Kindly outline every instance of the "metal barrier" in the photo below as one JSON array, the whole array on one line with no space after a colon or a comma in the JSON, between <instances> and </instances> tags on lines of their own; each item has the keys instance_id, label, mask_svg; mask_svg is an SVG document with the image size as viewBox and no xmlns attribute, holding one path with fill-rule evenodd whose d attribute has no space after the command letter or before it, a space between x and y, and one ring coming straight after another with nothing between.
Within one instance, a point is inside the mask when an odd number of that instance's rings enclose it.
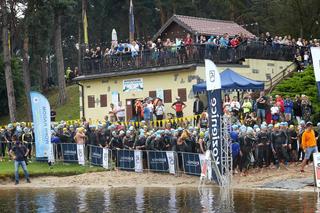
<instances>
[{"instance_id":1,"label":"metal barrier","mask_svg":"<svg viewBox=\"0 0 320 213\"><path fill-rule=\"evenodd\" d=\"M148 149L147 154L147 161L148 169L149 171L160 172L168 172L172 174L176 174L178 169L178 160L177 153L173 151L149 151Z\"/></svg>"},{"instance_id":2,"label":"metal barrier","mask_svg":"<svg viewBox=\"0 0 320 213\"><path fill-rule=\"evenodd\" d=\"M183 152L179 152L178 155L180 155L182 160L182 162L183 172L186 174L200 176L201 174L201 170L202 162L204 158L204 154L194 153Z\"/></svg>"}]
</instances>

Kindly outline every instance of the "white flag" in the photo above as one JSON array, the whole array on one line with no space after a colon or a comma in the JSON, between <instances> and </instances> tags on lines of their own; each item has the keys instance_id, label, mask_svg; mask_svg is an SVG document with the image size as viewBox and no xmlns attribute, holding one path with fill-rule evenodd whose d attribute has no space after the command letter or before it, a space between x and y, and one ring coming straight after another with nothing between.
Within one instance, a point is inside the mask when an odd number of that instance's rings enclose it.
<instances>
[{"instance_id":1,"label":"white flag","mask_svg":"<svg viewBox=\"0 0 320 213\"><path fill-rule=\"evenodd\" d=\"M317 82L320 82L320 47L311 47L311 51L313 64L315 77Z\"/></svg>"},{"instance_id":2,"label":"white flag","mask_svg":"<svg viewBox=\"0 0 320 213\"><path fill-rule=\"evenodd\" d=\"M174 174L176 173L175 168L175 161L174 152L172 151L166 151L167 158L169 167L169 172L170 174Z\"/></svg>"},{"instance_id":3,"label":"white flag","mask_svg":"<svg viewBox=\"0 0 320 213\"><path fill-rule=\"evenodd\" d=\"M80 144L77 144L77 149L78 163L81 165L85 165L84 150L84 145Z\"/></svg>"},{"instance_id":4,"label":"white flag","mask_svg":"<svg viewBox=\"0 0 320 213\"><path fill-rule=\"evenodd\" d=\"M140 150L134 150L134 154L135 166L135 172L143 172L143 168L142 155L142 151Z\"/></svg>"},{"instance_id":5,"label":"white flag","mask_svg":"<svg viewBox=\"0 0 320 213\"><path fill-rule=\"evenodd\" d=\"M109 149L103 148L103 166L105 169L109 169Z\"/></svg>"},{"instance_id":6,"label":"white flag","mask_svg":"<svg viewBox=\"0 0 320 213\"><path fill-rule=\"evenodd\" d=\"M220 75L218 71L216 66L211 60L205 59L205 65L206 79L206 83L207 91L215 90L217 89L221 89L221 82Z\"/></svg>"}]
</instances>

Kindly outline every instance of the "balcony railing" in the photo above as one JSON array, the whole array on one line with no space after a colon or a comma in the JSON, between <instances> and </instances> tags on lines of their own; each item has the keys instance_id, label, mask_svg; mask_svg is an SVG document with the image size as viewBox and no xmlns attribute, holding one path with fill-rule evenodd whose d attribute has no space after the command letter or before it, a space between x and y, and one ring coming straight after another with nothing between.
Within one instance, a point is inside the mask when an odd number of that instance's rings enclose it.
<instances>
[{"instance_id":1,"label":"balcony railing","mask_svg":"<svg viewBox=\"0 0 320 213\"><path fill-rule=\"evenodd\" d=\"M152 68L164 66L170 66L186 64L199 64L204 63L204 59L210 59L219 64L237 64L246 58L276 60L293 61L296 51L296 47L290 46L274 46L264 45L263 43L255 42L245 42L234 48L228 47L221 47L211 44L207 44L177 47L165 48L161 51L155 50L148 50L140 51L135 55L131 53L119 53L111 55L102 56L102 59L95 59L85 58L82 62L82 75L87 75L111 72L119 72L129 70Z\"/></svg>"}]
</instances>

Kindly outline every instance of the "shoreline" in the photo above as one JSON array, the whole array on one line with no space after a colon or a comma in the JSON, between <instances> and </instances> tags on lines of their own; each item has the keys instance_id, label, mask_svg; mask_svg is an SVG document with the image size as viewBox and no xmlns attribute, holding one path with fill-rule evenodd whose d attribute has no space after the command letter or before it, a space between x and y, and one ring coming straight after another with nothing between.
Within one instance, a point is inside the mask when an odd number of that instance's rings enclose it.
<instances>
[{"instance_id":1,"label":"shoreline","mask_svg":"<svg viewBox=\"0 0 320 213\"><path fill-rule=\"evenodd\" d=\"M26 189L79 188L97 188L101 189L142 187L155 188L187 187L198 188L199 182L199 176L186 175L184 174L177 176L165 173L146 172L142 173L129 172L120 170L121 171L107 171L87 173L76 175L60 177L54 176L43 176L31 177L31 184L25 183L24 178L20 178L20 184L16 186L12 179L2 180L0 184L1 189ZM280 170L272 169L267 169L262 172L254 169L250 170L250 175L241 178L239 174L234 175L231 188L233 190L253 190L272 191L295 192L316 192L317 188L310 185L310 179L313 180L313 174L312 165L307 168L305 173L298 172L298 167L292 165L287 169L281 168ZM268 187L268 184L283 182L291 182L295 188L295 181L303 180L307 178L309 184L297 189L270 187ZM218 188L218 186L214 183L204 184L204 187L211 187ZM297 182L296 186L299 186L300 182Z\"/></svg>"}]
</instances>

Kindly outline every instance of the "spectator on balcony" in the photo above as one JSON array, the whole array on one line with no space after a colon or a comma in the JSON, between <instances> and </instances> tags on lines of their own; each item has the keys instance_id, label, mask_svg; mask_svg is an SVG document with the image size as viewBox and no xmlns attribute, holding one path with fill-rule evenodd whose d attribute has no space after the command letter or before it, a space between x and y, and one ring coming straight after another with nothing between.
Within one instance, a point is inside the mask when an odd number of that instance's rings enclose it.
<instances>
[{"instance_id":1,"label":"spectator on balcony","mask_svg":"<svg viewBox=\"0 0 320 213\"><path fill-rule=\"evenodd\" d=\"M155 54L156 52L155 56L158 61L158 63L160 63L161 64L163 60L163 57L164 47L163 43L160 38L158 38L156 43Z\"/></svg>"},{"instance_id":2,"label":"spectator on balcony","mask_svg":"<svg viewBox=\"0 0 320 213\"><path fill-rule=\"evenodd\" d=\"M272 38L269 32L266 32L265 40L265 44L271 46L272 44ZM281 40L280 37L279 40Z\"/></svg>"},{"instance_id":3,"label":"spectator on balcony","mask_svg":"<svg viewBox=\"0 0 320 213\"><path fill-rule=\"evenodd\" d=\"M234 48L238 46L240 44L239 37L240 36L238 36L234 37L232 40L231 38L230 45L230 46Z\"/></svg>"},{"instance_id":4,"label":"spectator on balcony","mask_svg":"<svg viewBox=\"0 0 320 213\"><path fill-rule=\"evenodd\" d=\"M198 41L199 44L205 44L207 41L205 36L204 35L200 35L200 37Z\"/></svg>"},{"instance_id":5,"label":"spectator on balcony","mask_svg":"<svg viewBox=\"0 0 320 213\"><path fill-rule=\"evenodd\" d=\"M221 37L219 41L220 47L222 47L227 48L229 45L229 37L228 33L226 33L222 36L224 37Z\"/></svg>"},{"instance_id":6,"label":"spectator on balcony","mask_svg":"<svg viewBox=\"0 0 320 213\"><path fill-rule=\"evenodd\" d=\"M193 52L193 39L192 39L190 34L188 33L185 39L184 38L184 42L183 42L186 49L187 60L188 58L189 60L192 56Z\"/></svg>"}]
</instances>

